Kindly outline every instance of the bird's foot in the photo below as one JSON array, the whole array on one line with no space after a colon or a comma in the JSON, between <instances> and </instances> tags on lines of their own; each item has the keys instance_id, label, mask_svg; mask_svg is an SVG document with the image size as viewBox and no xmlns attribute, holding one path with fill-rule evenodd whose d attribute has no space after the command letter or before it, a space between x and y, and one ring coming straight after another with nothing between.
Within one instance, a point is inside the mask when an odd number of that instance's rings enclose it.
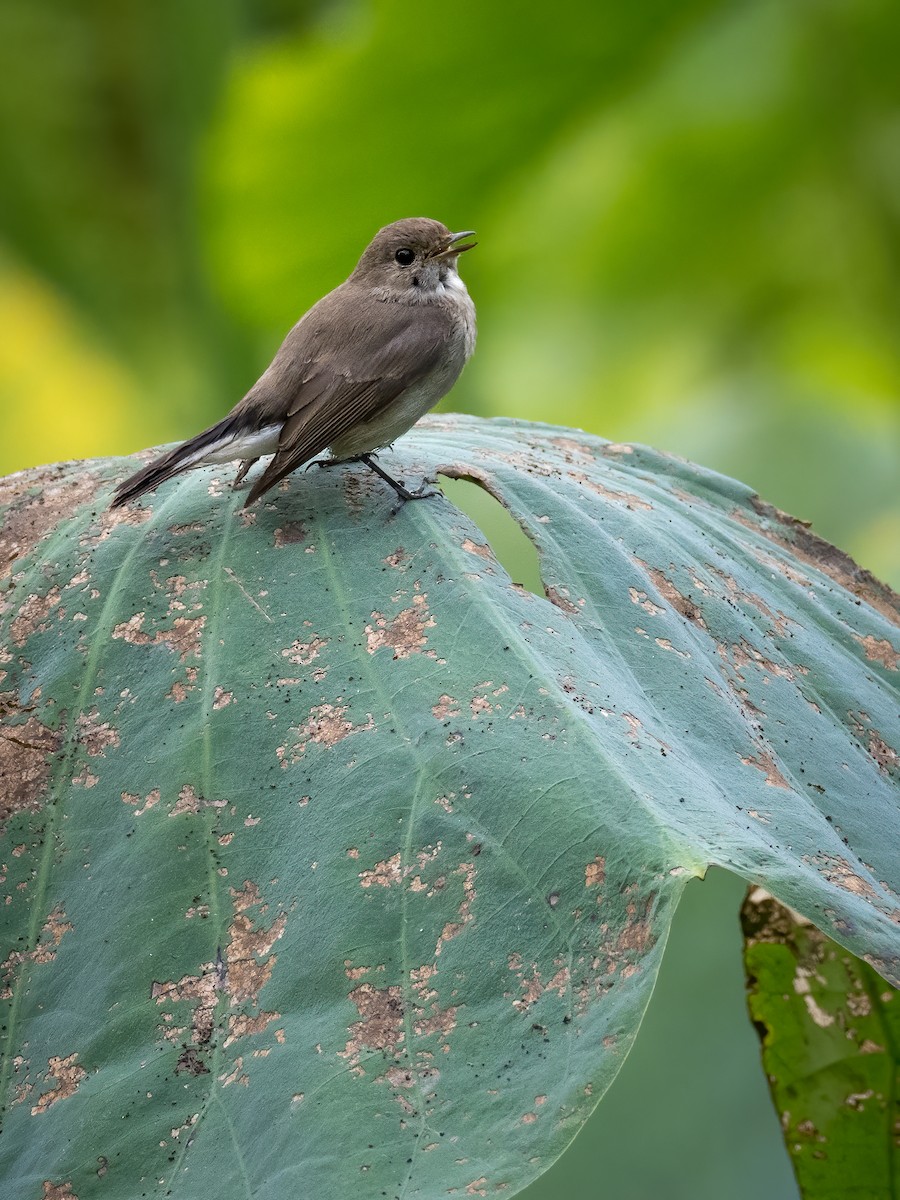
<instances>
[{"instance_id":1,"label":"bird's foot","mask_svg":"<svg viewBox=\"0 0 900 1200\"><path fill-rule=\"evenodd\" d=\"M409 491L405 487L401 490L395 488L398 498L398 503L394 505L390 514L390 518L394 517L398 514L408 501L417 500L421 500L438 496L440 493L434 489L426 488L424 484L421 488L415 491Z\"/></svg>"},{"instance_id":2,"label":"bird's foot","mask_svg":"<svg viewBox=\"0 0 900 1200\"><path fill-rule=\"evenodd\" d=\"M432 488L428 487L424 481L420 488L414 491L407 489L401 482L395 481L394 489L401 501L401 505L398 508L408 501L431 498L440 495L438 491Z\"/></svg>"},{"instance_id":3,"label":"bird's foot","mask_svg":"<svg viewBox=\"0 0 900 1200\"><path fill-rule=\"evenodd\" d=\"M326 469L358 461L356 458L345 459L331 458L325 459L313 459L304 466L304 472L314 467Z\"/></svg>"},{"instance_id":4,"label":"bird's foot","mask_svg":"<svg viewBox=\"0 0 900 1200\"><path fill-rule=\"evenodd\" d=\"M407 488L404 482L395 479L378 464L372 458L369 454L359 455L359 460L367 466L393 489L400 501L393 511L392 516L408 501L430 498L439 495L437 491L427 487L425 483L417 490L413 491Z\"/></svg>"}]
</instances>

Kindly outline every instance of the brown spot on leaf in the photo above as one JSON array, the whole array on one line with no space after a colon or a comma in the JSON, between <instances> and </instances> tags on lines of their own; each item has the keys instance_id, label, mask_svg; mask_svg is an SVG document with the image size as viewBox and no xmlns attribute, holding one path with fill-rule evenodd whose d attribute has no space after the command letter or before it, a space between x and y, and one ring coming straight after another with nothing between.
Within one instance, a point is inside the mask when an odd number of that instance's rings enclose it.
<instances>
[{"instance_id":1,"label":"brown spot on leaf","mask_svg":"<svg viewBox=\"0 0 900 1200\"><path fill-rule=\"evenodd\" d=\"M569 437L562 436L549 439L551 444L562 450L567 461L571 462L573 458L581 460L593 461L593 454L591 448L585 444Z\"/></svg>"},{"instance_id":2,"label":"brown spot on leaf","mask_svg":"<svg viewBox=\"0 0 900 1200\"><path fill-rule=\"evenodd\" d=\"M295 640L290 647L281 651L282 657L286 657L292 662L299 665L309 665L317 658L322 650L328 645L329 639L325 638L314 637L306 642Z\"/></svg>"},{"instance_id":3,"label":"brown spot on leaf","mask_svg":"<svg viewBox=\"0 0 900 1200\"><path fill-rule=\"evenodd\" d=\"M388 887L400 882L404 876L401 855L399 852L386 860L376 863L373 869L360 872L359 876L361 887L368 888L375 886ZM408 874L413 868L409 865L404 873Z\"/></svg>"},{"instance_id":4,"label":"brown spot on leaf","mask_svg":"<svg viewBox=\"0 0 900 1200\"><path fill-rule=\"evenodd\" d=\"M29 595L22 604L15 619L10 623L10 635L15 645L22 646L36 632L44 632L50 627L47 619L52 610L58 606L62 590L56 586L43 596Z\"/></svg>"},{"instance_id":5,"label":"brown spot on leaf","mask_svg":"<svg viewBox=\"0 0 900 1200\"><path fill-rule=\"evenodd\" d=\"M438 720L444 720L459 716L461 711L457 706L457 701L452 697L445 693L440 696L438 703L432 706L432 714Z\"/></svg>"},{"instance_id":6,"label":"brown spot on leaf","mask_svg":"<svg viewBox=\"0 0 900 1200\"><path fill-rule=\"evenodd\" d=\"M517 976L522 994L512 1002L514 1008L524 1013L546 993L552 992L561 997L566 994L570 981L570 972L568 967L560 958L554 962L554 973L547 981L543 980L539 969L536 963L532 963L529 971L524 967L521 957L517 952L509 956L508 966Z\"/></svg>"},{"instance_id":7,"label":"brown spot on leaf","mask_svg":"<svg viewBox=\"0 0 900 1200\"><path fill-rule=\"evenodd\" d=\"M189 693L193 691L196 683L197 675L197 668L193 667L187 667L185 671L185 678L183 681L175 680L167 694L175 703L181 703L186 699Z\"/></svg>"},{"instance_id":8,"label":"brown spot on leaf","mask_svg":"<svg viewBox=\"0 0 900 1200\"><path fill-rule=\"evenodd\" d=\"M640 744L639 737L639 731L643 728L642 723L634 714L628 713L623 713L622 716L629 729L629 740L638 745Z\"/></svg>"},{"instance_id":9,"label":"brown spot on leaf","mask_svg":"<svg viewBox=\"0 0 900 1200\"><path fill-rule=\"evenodd\" d=\"M145 632L143 627L147 614L142 611L113 627L112 638L122 640L134 645L155 645L164 646L179 654L181 661L185 662L189 656L200 657L202 631L206 621L206 616L192 617L177 616L169 629L157 629L152 635Z\"/></svg>"},{"instance_id":10,"label":"brown spot on leaf","mask_svg":"<svg viewBox=\"0 0 900 1200\"><path fill-rule=\"evenodd\" d=\"M94 707L88 712L79 714L76 721L76 733L78 742L84 747L88 755L92 757L105 757L107 749L119 747L120 742L118 732L112 728L108 721L101 721L98 709Z\"/></svg>"},{"instance_id":11,"label":"brown spot on leaf","mask_svg":"<svg viewBox=\"0 0 900 1200\"><path fill-rule=\"evenodd\" d=\"M185 1046L177 1058L175 1070L176 1074L186 1074L194 1077L209 1073L209 1069L197 1048L193 1046Z\"/></svg>"},{"instance_id":12,"label":"brown spot on leaf","mask_svg":"<svg viewBox=\"0 0 900 1200\"><path fill-rule=\"evenodd\" d=\"M546 586L544 590L547 598L550 602L563 611L572 615L577 615L580 611L579 607L568 598L569 594L568 589L562 586L558 588L550 586Z\"/></svg>"},{"instance_id":13,"label":"brown spot on leaf","mask_svg":"<svg viewBox=\"0 0 900 1200\"><path fill-rule=\"evenodd\" d=\"M752 766L764 773L766 778L766 782L768 786L790 789L790 785L778 768L773 755L769 751L760 750L757 757L741 757L741 762L745 765Z\"/></svg>"},{"instance_id":14,"label":"brown spot on leaf","mask_svg":"<svg viewBox=\"0 0 900 1200\"><path fill-rule=\"evenodd\" d=\"M135 816L142 816L159 802L161 794L159 789L153 789L143 801L139 795L131 794L125 792L121 793L121 798L124 803L134 806L141 806L136 808Z\"/></svg>"},{"instance_id":15,"label":"brown spot on leaf","mask_svg":"<svg viewBox=\"0 0 900 1200\"><path fill-rule=\"evenodd\" d=\"M763 887L750 888L741 907L741 922L744 935L749 945L760 943L786 943L792 936L796 926L801 923L808 929L812 928L809 922L799 914L776 901Z\"/></svg>"},{"instance_id":16,"label":"brown spot on leaf","mask_svg":"<svg viewBox=\"0 0 900 1200\"><path fill-rule=\"evenodd\" d=\"M78 1196L72 1189L71 1181L66 1181L58 1184L54 1184L48 1180L44 1180L42 1185L43 1189L42 1193L41 1200L79 1200Z\"/></svg>"},{"instance_id":17,"label":"brown spot on leaf","mask_svg":"<svg viewBox=\"0 0 900 1200\"><path fill-rule=\"evenodd\" d=\"M402 563L410 557L402 547L398 547L396 551L386 557L383 561L385 564L394 568L399 568Z\"/></svg>"},{"instance_id":18,"label":"brown spot on leaf","mask_svg":"<svg viewBox=\"0 0 900 1200\"><path fill-rule=\"evenodd\" d=\"M281 526L276 528L274 532L274 547L279 548L305 541L308 535L308 530L302 521L287 521Z\"/></svg>"},{"instance_id":19,"label":"brown spot on leaf","mask_svg":"<svg viewBox=\"0 0 900 1200\"><path fill-rule=\"evenodd\" d=\"M184 785L181 789L176 802L169 811L169 817L176 817L186 813L197 814L202 807L224 808L227 802L223 800L208 800L203 797L190 785Z\"/></svg>"},{"instance_id":20,"label":"brown spot on leaf","mask_svg":"<svg viewBox=\"0 0 900 1200\"><path fill-rule=\"evenodd\" d=\"M429 1014L420 1016L414 1021L414 1031L419 1036L427 1036L436 1033L440 1035L443 1042L456 1027L457 1023L456 1017L458 1010L458 1006L450 1006L441 1010L436 1004L432 1004Z\"/></svg>"},{"instance_id":21,"label":"brown spot on leaf","mask_svg":"<svg viewBox=\"0 0 900 1200\"><path fill-rule=\"evenodd\" d=\"M878 897L875 888L855 871L847 859L835 854L821 852L812 856L803 855L803 861L816 868L827 881L847 891L873 901Z\"/></svg>"},{"instance_id":22,"label":"brown spot on leaf","mask_svg":"<svg viewBox=\"0 0 900 1200\"><path fill-rule=\"evenodd\" d=\"M585 887L590 888L598 888L603 886L605 879L606 862L604 857L598 855L594 860L586 865L585 870Z\"/></svg>"},{"instance_id":23,"label":"brown spot on leaf","mask_svg":"<svg viewBox=\"0 0 900 1200\"><path fill-rule=\"evenodd\" d=\"M360 885L365 888L376 886L389 887L400 883L409 878L416 870L421 871L439 856L442 844L438 842L435 846L429 846L417 852L414 861L404 865L399 852L387 859L375 864L374 869L359 872ZM421 887L414 890L423 890ZM348 852L353 857L352 852Z\"/></svg>"},{"instance_id":24,"label":"brown spot on leaf","mask_svg":"<svg viewBox=\"0 0 900 1200\"><path fill-rule=\"evenodd\" d=\"M628 590L629 597L633 603L640 606L650 615L657 615L661 614L666 610L649 599L646 592L630 586Z\"/></svg>"},{"instance_id":25,"label":"brown spot on leaf","mask_svg":"<svg viewBox=\"0 0 900 1200\"><path fill-rule=\"evenodd\" d=\"M372 968L369 966L357 966L355 967L351 965L351 960L345 960L345 975L350 979L354 981L358 980L368 973Z\"/></svg>"},{"instance_id":26,"label":"brown spot on leaf","mask_svg":"<svg viewBox=\"0 0 900 1200\"><path fill-rule=\"evenodd\" d=\"M690 652L679 650L673 645L669 639L658 637L654 639L656 644L662 649L668 652L674 653L680 657L685 658L691 658Z\"/></svg>"},{"instance_id":27,"label":"brown spot on leaf","mask_svg":"<svg viewBox=\"0 0 900 1200\"><path fill-rule=\"evenodd\" d=\"M245 1087L249 1086L249 1076L243 1072L243 1056L237 1056L230 1071L225 1071L218 1076L219 1081L224 1088L234 1083L237 1083Z\"/></svg>"},{"instance_id":28,"label":"brown spot on leaf","mask_svg":"<svg viewBox=\"0 0 900 1200\"><path fill-rule=\"evenodd\" d=\"M358 1067L361 1054L367 1050L380 1050L397 1054L404 1040L404 1014L401 987L391 986L379 989L368 983L364 983L352 990L348 997L357 1008L360 1019L349 1027L349 1037L344 1050L339 1052L339 1056L347 1059L351 1067Z\"/></svg>"},{"instance_id":29,"label":"brown spot on leaf","mask_svg":"<svg viewBox=\"0 0 900 1200\"><path fill-rule=\"evenodd\" d=\"M652 930L650 915L656 896L652 892L645 899L640 909L633 899L626 904L626 921L615 940L615 950L617 954L627 951L643 954L652 947L656 940Z\"/></svg>"},{"instance_id":30,"label":"brown spot on leaf","mask_svg":"<svg viewBox=\"0 0 900 1200\"><path fill-rule=\"evenodd\" d=\"M291 732L298 736L292 748L280 747L275 751L284 767L297 763L303 755L310 743L316 743L328 748L332 747L351 734L374 729L375 725L371 714L367 714L366 722L354 726L345 716L349 706L325 704L312 707L307 721L301 726L291 727Z\"/></svg>"},{"instance_id":31,"label":"brown spot on leaf","mask_svg":"<svg viewBox=\"0 0 900 1200\"><path fill-rule=\"evenodd\" d=\"M50 912L42 928L42 938L47 938L43 945L49 948L51 942L53 947L58 947L66 933L72 931L74 927L71 923L65 920L65 913L61 905L57 905ZM44 951L45 957L41 957L36 950L36 961L49 961L55 955L48 949Z\"/></svg>"},{"instance_id":32,"label":"brown spot on leaf","mask_svg":"<svg viewBox=\"0 0 900 1200\"><path fill-rule=\"evenodd\" d=\"M180 1139L182 1133L189 1132L194 1128L199 1118L199 1113L193 1113L188 1115L185 1121L179 1126L171 1128L171 1137L174 1139Z\"/></svg>"},{"instance_id":33,"label":"brown spot on leaf","mask_svg":"<svg viewBox=\"0 0 900 1200\"><path fill-rule=\"evenodd\" d=\"M38 812L50 775L51 765L47 758L59 748L60 734L30 715L23 723L15 725L7 723L6 718L0 728L0 829L12 816L25 811Z\"/></svg>"},{"instance_id":34,"label":"brown spot on leaf","mask_svg":"<svg viewBox=\"0 0 900 1200\"><path fill-rule=\"evenodd\" d=\"M738 678L745 680L745 668L752 665L760 671L794 682L796 673L803 675L808 674L808 668L798 663L789 665L777 662L765 656L754 646L742 637L738 643L727 647L719 642L717 652L723 661L731 666Z\"/></svg>"},{"instance_id":35,"label":"brown spot on leaf","mask_svg":"<svg viewBox=\"0 0 900 1200\"><path fill-rule=\"evenodd\" d=\"M431 986L431 980L437 975L437 967L433 964L424 964L417 968L411 968L409 974L412 986L421 1006L437 998L437 993Z\"/></svg>"},{"instance_id":36,"label":"brown spot on leaf","mask_svg":"<svg viewBox=\"0 0 900 1200\"><path fill-rule=\"evenodd\" d=\"M231 937L226 952L227 988L234 1004L248 1000L256 1003L261 989L270 977L277 959L269 953L276 940L280 939L285 929L287 917L283 912L268 926L255 927L247 914L247 910L261 904L258 886L246 880L241 890L231 889L236 914L231 927Z\"/></svg>"},{"instance_id":37,"label":"brown spot on leaf","mask_svg":"<svg viewBox=\"0 0 900 1200\"><path fill-rule=\"evenodd\" d=\"M494 556L489 545L476 543L471 539L467 537L461 542L461 548L468 553L476 555L487 560L493 560Z\"/></svg>"},{"instance_id":38,"label":"brown spot on leaf","mask_svg":"<svg viewBox=\"0 0 900 1200\"><path fill-rule=\"evenodd\" d=\"M869 729L868 734L868 751L870 755L884 774L889 774L892 769L896 769L900 763L900 754L885 742L876 729Z\"/></svg>"},{"instance_id":39,"label":"brown spot on leaf","mask_svg":"<svg viewBox=\"0 0 900 1200\"><path fill-rule=\"evenodd\" d=\"M214 963L204 965L199 975L187 975L176 981L152 982L150 996L160 1005L169 1005L175 1003L189 1003L192 1007L190 1026L191 1043L183 1048L190 1049L196 1054L207 1047L211 1039L214 1023L214 1013L221 981L221 973ZM168 1023L163 1025L162 1031L167 1040L177 1043L185 1032L184 1028ZM202 1072L190 1070L190 1063L183 1067L194 1075Z\"/></svg>"},{"instance_id":40,"label":"brown spot on leaf","mask_svg":"<svg viewBox=\"0 0 900 1200\"><path fill-rule=\"evenodd\" d=\"M734 577L712 563L707 563L708 569L723 582L730 598L736 603L744 603L754 608L770 622L772 631L781 637L787 637L790 620L783 612L774 612L761 596L755 593L742 588ZM705 589L699 580L695 579L696 584L708 593L709 589ZM804 586L809 586L807 581Z\"/></svg>"},{"instance_id":41,"label":"brown spot on leaf","mask_svg":"<svg viewBox=\"0 0 900 1200\"><path fill-rule=\"evenodd\" d=\"M104 509L99 515L95 523L82 539L80 544L85 547L95 546L107 540L118 527L125 526L138 526L148 521L152 516L152 507L141 507L132 506L113 509Z\"/></svg>"},{"instance_id":42,"label":"brown spot on leaf","mask_svg":"<svg viewBox=\"0 0 900 1200\"><path fill-rule=\"evenodd\" d=\"M427 642L425 630L435 626L435 620L427 611L427 596L423 593L413 596L411 606L398 614L390 621L377 611L370 616L374 624L366 626L367 649L371 655L384 646L392 647L394 659L401 659L420 652Z\"/></svg>"},{"instance_id":43,"label":"brown spot on leaf","mask_svg":"<svg viewBox=\"0 0 900 1200\"><path fill-rule=\"evenodd\" d=\"M739 510L733 513L734 518L786 550L792 556L814 567L869 604L895 625L900 625L900 597L866 570L859 567L852 558L811 531L807 523L797 519L754 496L750 502L760 520L752 520L749 515ZM783 569L783 563L776 564Z\"/></svg>"},{"instance_id":44,"label":"brown spot on leaf","mask_svg":"<svg viewBox=\"0 0 900 1200\"><path fill-rule=\"evenodd\" d=\"M46 1079L56 1079L56 1085L42 1094L31 1110L31 1115L37 1115L45 1112L56 1103L73 1095L87 1074L83 1067L77 1064L78 1054L72 1053L66 1057L54 1056L49 1058Z\"/></svg>"},{"instance_id":45,"label":"brown spot on leaf","mask_svg":"<svg viewBox=\"0 0 900 1200\"><path fill-rule=\"evenodd\" d=\"M241 1038L262 1033L272 1021L279 1019L281 1014L277 1012L261 1012L255 1015L241 1014L228 1016L228 1033L224 1042L226 1048Z\"/></svg>"},{"instance_id":46,"label":"brown spot on leaf","mask_svg":"<svg viewBox=\"0 0 900 1200\"><path fill-rule=\"evenodd\" d=\"M888 775L900 765L900 756L896 750L887 743L879 731L868 724L868 717L862 713L857 714L850 712L849 717L853 731L866 748L867 752L882 773Z\"/></svg>"},{"instance_id":47,"label":"brown spot on leaf","mask_svg":"<svg viewBox=\"0 0 900 1200\"><path fill-rule=\"evenodd\" d=\"M0 999L9 999L21 966L26 963L43 964L53 961L56 956L56 950L65 934L73 930L73 925L65 919L65 914L61 905L57 905L49 914L42 928L38 943L32 951L11 950L0 967L0 975L2 982L0 989Z\"/></svg>"},{"instance_id":48,"label":"brown spot on leaf","mask_svg":"<svg viewBox=\"0 0 900 1200\"><path fill-rule=\"evenodd\" d=\"M381 1078L395 1088L409 1089L416 1085L416 1075L411 1069L395 1066L388 1069ZM410 1113L414 1112L413 1107L404 1102L402 1106L406 1112Z\"/></svg>"},{"instance_id":49,"label":"brown spot on leaf","mask_svg":"<svg viewBox=\"0 0 900 1200\"><path fill-rule=\"evenodd\" d=\"M661 597L681 616L701 628L706 629L706 624L700 609L690 598L682 594L662 570L653 567L637 558L638 563L647 573Z\"/></svg>"},{"instance_id":50,"label":"brown spot on leaf","mask_svg":"<svg viewBox=\"0 0 900 1200\"><path fill-rule=\"evenodd\" d=\"M0 523L0 578L10 573L16 560L30 553L44 537L61 522L70 520L77 509L90 501L103 486L102 480L92 474L72 475L68 466L61 464L11 476L0 482L0 509L2 516ZM40 489L37 495L29 491L36 484Z\"/></svg>"},{"instance_id":51,"label":"brown spot on leaf","mask_svg":"<svg viewBox=\"0 0 900 1200\"><path fill-rule=\"evenodd\" d=\"M607 500L634 510L651 511L654 506L633 493L616 491L583 474L574 472L569 476L574 480L581 483L590 490Z\"/></svg>"},{"instance_id":52,"label":"brown spot on leaf","mask_svg":"<svg viewBox=\"0 0 900 1200\"><path fill-rule=\"evenodd\" d=\"M451 874L457 876L462 878L463 897L458 908L458 920L445 924L439 937L435 949L435 957L440 955L445 944L459 935L474 918L473 907L476 896L475 882L476 874L476 867L474 862L463 861Z\"/></svg>"},{"instance_id":53,"label":"brown spot on leaf","mask_svg":"<svg viewBox=\"0 0 900 1200\"><path fill-rule=\"evenodd\" d=\"M270 951L276 940L283 935L287 915L281 912L270 925L255 924L247 912L262 903L258 887L246 880L241 889L230 889L234 912L224 953L216 961L204 964L198 975L187 975L176 981L153 982L150 995L162 1007L183 1002L191 1006L189 1029L174 1024L174 1014L166 1013L161 1029L165 1039L181 1047L175 1071L194 1075L209 1073L207 1058L216 1021L216 1009L222 996L232 1008L247 1004L257 1006L261 989L271 976L277 959ZM224 1044L229 1046L245 1036L262 1033L280 1013L242 1012L222 1013L220 1020L226 1021L227 1033ZM246 1082L237 1065L227 1082Z\"/></svg>"},{"instance_id":54,"label":"brown spot on leaf","mask_svg":"<svg viewBox=\"0 0 900 1200\"><path fill-rule=\"evenodd\" d=\"M864 636L854 635L864 649L867 659L877 662L889 670L896 671L900 662L900 652L886 639L877 639L871 635Z\"/></svg>"}]
</instances>

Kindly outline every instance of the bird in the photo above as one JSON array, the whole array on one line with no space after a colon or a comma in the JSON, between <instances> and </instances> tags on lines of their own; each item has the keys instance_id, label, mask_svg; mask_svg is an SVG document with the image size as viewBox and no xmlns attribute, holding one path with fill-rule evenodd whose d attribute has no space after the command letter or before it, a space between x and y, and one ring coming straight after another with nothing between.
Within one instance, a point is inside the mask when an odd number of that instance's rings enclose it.
<instances>
[{"instance_id":1,"label":"bird","mask_svg":"<svg viewBox=\"0 0 900 1200\"><path fill-rule=\"evenodd\" d=\"M401 503L437 494L423 486L414 492L388 474L372 456L379 449L391 444L450 391L475 348L476 309L458 272L458 256L474 247L474 231L453 232L439 221L421 217L398 220L378 230L347 279L308 310L288 333L267 370L223 419L158 457L117 486L110 507L121 507L178 475L203 466L241 460L233 486L238 488L259 458L271 454L271 460L250 488L243 507L247 508L294 470L316 461L321 467L361 461L394 489Z\"/></svg>"}]
</instances>

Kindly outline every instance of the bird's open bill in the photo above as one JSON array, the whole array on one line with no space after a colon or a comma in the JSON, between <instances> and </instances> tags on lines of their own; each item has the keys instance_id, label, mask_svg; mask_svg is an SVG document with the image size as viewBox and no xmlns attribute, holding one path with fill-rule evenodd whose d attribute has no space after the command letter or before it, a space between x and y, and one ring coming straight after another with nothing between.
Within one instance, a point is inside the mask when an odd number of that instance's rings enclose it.
<instances>
[{"instance_id":1,"label":"bird's open bill","mask_svg":"<svg viewBox=\"0 0 900 1200\"><path fill-rule=\"evenodd\" d=\"M457 243L467 238L474 236L475 231L464 231L451 234L448 246L431 257L436 259L460 254L475 247L477 243L473 242L467 245L460 246Z\"/></svg>"}]
</instances>

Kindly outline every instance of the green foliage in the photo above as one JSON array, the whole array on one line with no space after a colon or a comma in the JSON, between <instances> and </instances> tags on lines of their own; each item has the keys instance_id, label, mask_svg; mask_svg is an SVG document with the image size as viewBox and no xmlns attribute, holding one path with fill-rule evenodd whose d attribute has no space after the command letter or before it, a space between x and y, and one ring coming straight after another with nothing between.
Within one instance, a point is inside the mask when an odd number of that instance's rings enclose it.
<instances>
[{"instance_id":1,"label":"green foliage","mask_svg":"<svg viewBox=\"0 0 900 1200\"><path fill-rule=\"evenodd\" d=\"M79 1199L168 1193L181 1196L421 1195L519 1190L562 1152L614 1077L638 1030L683 885L717 862L766 887L893 979L900 977L896 792L897 616L895 597L847 558L731 480L641 447L616 445L560 428L450 418L430 420L401 442L400 473L473 479L504 503L537 547L546 599L514 587L477 528L445 500L409 504L392 517L393 498L368 472L348 470L293 476L272 500L245 514L220 473L201 470L166 487L144 507L107 512L111 483L134 463L83 464L15 477L4 486L5 644L3 775L9 846L3 915L10 943L3 1094L8 1113L1 1149L11 1200L68 1184Z\"/></svg>"},{"instance_id":2,"label":"green foliage","mask_svg":"<svg viewBox=\"0 0 900 1200\"><path fill-rule=\"evenodd\" d=\"M447 221L477 228L483 244L465 268L481 310L483 333L477 359L448 404L486 414L560 420L616 438L646 440L748 479L783 508L810 516L831 540L865 549L865 558L882 576L899 577L900 363L894 332L900 317L896 246L900 237L897 172L890 149L898 87L883 50L897 34L897 9L886 1L790 8L776 2L741 5L565 5L552 22L510 21L505 10L463 5L442 41L461 81L412 107L438 76L429 54L397 52L397 31L417 24L412 0L395 0L342 36L256 47L236 69L209 144L203 190L209 257L226 304L237 322L273 339L295 312L341 276L341 254L399 211L445 212Z\"/></svg>"},{"instance_id":3,"label":"green foliage","mask_svg":"<svg viewBox=\"0 0 900 1200\"><path fill-rule=\"evenodd\" d=\"M889 1200L896 1195L900 1178L897 1145L897 1103L900 1067L900 998L868 965L841 948L808 923L757 889L746 901L742 915L747 940L746 965L750 987L750 1011L763 1040L764 1062L802 1193L807 1200L856 1196L870 1200Z\"/></svg>"},{"instance_id":4,"label":"green foliage","mask_svg":"<svg viewBox=\"0 0 900 1200\"><path fill-rule=\"evenodd\" d=\"M891 0L835 0L811 6L764 2L613 5L571 0L554 10L461 3L438 21L410 0L371 5L285 0L250 3L63 4L9 0L0 13L0 149L8 166L0 203L0 303L9 342L0 358L0 386L15 417L10 448L0 447L2 470L57 457L122 450L193 431L216 418L251 384L288 327L310 302L345 276L378 223L421 212L479 230L482 246L465 266L483 319L479 354L451 401L457 409L563 421L618 438L646 440L747 479L780 506L805 515L887 578L900 579L898 350L900 190L894 148L899 79L891 57L900 18ZM61 340L60 329L40 327L30 305L3 302L4 283L18 296L37 280L55 282L71 308L58 318L85 353L100 351L130 377L118 383L119 410L96 420L95 385L71 388L72 362L40 349ZM31 86L35 62L41 63L41 88ZM45 380L46 400L28 403Z\"/></svg>"}]
</instances>

